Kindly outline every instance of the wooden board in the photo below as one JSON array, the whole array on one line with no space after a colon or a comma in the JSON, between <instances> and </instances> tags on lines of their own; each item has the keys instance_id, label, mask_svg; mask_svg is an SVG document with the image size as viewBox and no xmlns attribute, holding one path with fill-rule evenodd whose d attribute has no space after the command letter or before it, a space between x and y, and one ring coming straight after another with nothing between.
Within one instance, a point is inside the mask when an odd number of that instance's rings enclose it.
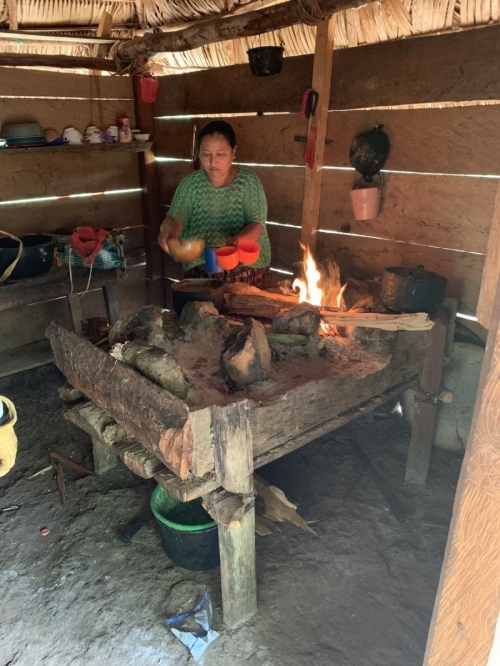
<instances>
[{"instance_id":1,"label":"wooden board","mask_svg":"<svg viewBox=\"0 0 500 666\"><path fill-rule=\"evenodd\" d=\"M60 134L66 127L76 127L82 134L89 125L95 125L102 130L106 129L109 125L115 125L118 117L128 117L132 126L135 126L135 117L133 101L129 100L107 100L103 101L92 99L69 100L51 99L5 99L0 97L0 124L35 122L39 123L43 130L54 129Z\"/></svg>"},{"instance_id":2,"label":"wooden board","mask_svg":"<svg viewBox=\"0 0 500 666\"><path fill-rule=\"evenodd\" d=\"M417 377L422 359L422 348L426 333L414 332L400 332L396 335L396 347L390 363L382 369L370 372L358 365L352 366L350 374L339 376L326 376L328 366L325 366L325 379L306 382L284 393L272 401L251 404L250 422L253 441L253 455L259 459L267 452L291 443L295 438L299 438L301 446L338 426L335 419L383 394ZM199 465L196 474L201 476L213 470L214 450L213 439L207 436L207 427L203 429L193 429L193 456L205 461L205 465ZM194 414L209 413L210 407L190 413L190 422ZM326 424L326 429L321 429L322 424Z\"/></svg>"},{"instance_id":3,"label":"wooden board","mask_svg":"<svg viewBox=\"0 0 500 666\"><path fill-rule=\"evenodd\" d=\"M451 101L500 99L500 83L492 64L500 59L500 26L492 26L460 33L397 41L341 50L336 53L329 109L351 109ZM301 93L311 84L312 56L285 58L282 71L278 77L259 78L252 76L248 64L161 78L159 94L155 106L155 116L193 114L285 111L297 113L299 109Z\"/></svg>"},{"instance_id":4,"label":"wooden board","mask_svg":"<svg viewBox=\"0 0 500 666\"><path fill-rule=\"evenodd\" d=\"M26 307L15 308L0 313L0 351L16 348L35 342L45 340L45 331L51 320L56 319L69 327L71 323L65 298L52 301L47 301ZM127 277L116 282L121 317L138 310L147 303L146 287L144 268L129 269ZM103 294L101 289L94 290L91 285L91 290L82 297L81 302L83 317L106 317ZM29 326L20 326L20 322L29 321ZM19 355L25 353L20 348Z\"/></svg>"},{"instance_id":5,"label":"wooden board","mask_svg":"<svg viewBox=\"0 0 500 666\"><path fill-rule=\"evenodd\" d=\"M375 220L355 221L349 193L357 179L355 172L325 171L323 177L319 229L349 232L362 235L472 252L485 253L494 204L497 181L484 178L457 178L450 176L431 176L404 174L390 174L386 177L383 196L382 212ZM259 167L254 170L262 181L268 198L269 220L300 226L300 215L302 198L301 169Z\"/></svg>"},{"instance_id":6,"label":"wooden board","mask_svg":"<svg viewBox=\"0 0 500 666\"><path fill-rule=\"evenodd\" d=\"M119 152L93 151L91 153L61 154L11 155L8 161L2 162L3 166L0 176L0 201L26 199L36 197L59 196L135 188L139 188L138 163L137 155ZM2 213L7 208L3 206Z\"/></svg>"},{"instance_id":7,"label":"wooden board","mask_svg":"<svg viewBox=\"0 0 500 666\"><path fill-rule=\"evenodd\" d=\"M490 327L493 308L493 303L500 274L500 185L497 190L492 222L488 242L487 251L477 311L477 316L480 324L486 328Z\"/></svg>"},{"instance_id":8,"label":"wooden board","mask_svg":"<svg viewBox=\"0 0 500 666\"><path fill-rule=\"evenodd\" d=\"M388 174L385 180L382 213L377 219L363 221L354 220L349 193L358 176L356 172L326 170L323 174L322 193L319 228L340 231L345 229L351 233L472 252L485 253L496 193L497 181L486 178L459 178L451 176L442 176L407 174ZM303 168L269 167L252 167L262 181L268 201L268 220L300 226L303 190ZM188 163L159 163L161 202L170 201L176 186L183 176L190 172Z\"/></svg>"},{"instance_id":9,"label":"wooden board","mask_svg":"<svg viewBox=\"0 0 500 666\"><path fill-rule=\"evenodd\" d=\"M95 228L113 228L118 229L142 225L140 192L112 195L101 195L85 198L63 198L53 201L26 203L0 207L2 219L2 229L14 234L47 232L52 233L58 228L62 227L72 230L78 226L91 226Z\"/></svg>"},{"instance_id":10,"label":"wooden board","mask_svg":"<svg viewBox=\"0 0 500 666\"><path fill-rule=\"evenodd\" d=\"M127 76L93 76L73 74L17 68L1 67L2 91L0 97L7 95L14 97L53 97L57 99L75 98L94 99L100 98L109 99L133 99L131 78Z\"/></svg>"},{"instance_id":11,"label":"wooden board","mask_svg":"<svg viewBox=\"0 0 500 666\"><path fill-rule=\"evenodd\" d=\"M48 340L43 340L25 346L21 349L18 347L9 349L5 351L0 351L0 377L4 377L28 370L53 362L53 357L51 348Z\"/></svg>"},{"instance_id":12,"label":"wooden board","mask_svg":"<svg viewBox=\"0 0 500 666\"><path fill-rule=\"evenodd\" d=\"M391 148L385 169L421 172L467 174L499 174L496 145L500 140L495 129L500 124L500 104L488 106L469 106L458 108L407 109L401 110L366 110L346 112L329 111L326 139L331 142L325 145L324 165L350 167L349 151L353 138L381 123L390 139ZM270 164L303 165L304 142L294 140L296 136L306 136L308 123L297 113L290 114L240 116L229 118L237 137L236 160L249 163ZM194 123L201 128L210 118L156 120L156 142L158 154L165 157L190 158L190 142Z\"/></svg>"},{"instance_id":13,"label":"wooden board","mask_svg":"<svg viewBox=\"0 0 500 666\"><path fill-rule=\"evenodd\" d=\"M486 664L492 666L498 662L494 655L495 628L498 637L500 559L499 555L500 539L500 462L498 442L500 403L500 291L498 284L492 311L491 323L480 377L478 393L468 442L458 484L443 565L431 623L424 662L425 666L454 666L460 664Z\"/></svg>"}]
</instances>

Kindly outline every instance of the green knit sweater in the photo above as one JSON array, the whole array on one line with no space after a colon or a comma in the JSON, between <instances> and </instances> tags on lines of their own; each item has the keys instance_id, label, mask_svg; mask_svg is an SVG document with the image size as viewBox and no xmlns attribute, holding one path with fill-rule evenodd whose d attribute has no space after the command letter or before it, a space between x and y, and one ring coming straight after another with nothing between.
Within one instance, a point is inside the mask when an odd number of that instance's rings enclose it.
<instances>
[{"instance_id":1,"label":"green knit sweater","mask_svg":"<svg viewBox=\"0 0 500 666\"><path fill-rule=\"evenodd\" d=\"M202 169L191 174L184 178L176 189L168 214L180 221L183 227L180 239L203 238L206 248L218 248L226 245L228 238L237 235L250 222L260 222L263 226L263 233L258 242L262 248L258 259L251 268L262 268L270 265L271 257L271 248L266 226L267 214L267 202L261 181L250 169L239 168L237 175L231 184L225 187L215 187L211 185ZM204 259L203 255L197 261L182 265L186 271L198 266L204 266Z\"/></svg>"}]
</instances>

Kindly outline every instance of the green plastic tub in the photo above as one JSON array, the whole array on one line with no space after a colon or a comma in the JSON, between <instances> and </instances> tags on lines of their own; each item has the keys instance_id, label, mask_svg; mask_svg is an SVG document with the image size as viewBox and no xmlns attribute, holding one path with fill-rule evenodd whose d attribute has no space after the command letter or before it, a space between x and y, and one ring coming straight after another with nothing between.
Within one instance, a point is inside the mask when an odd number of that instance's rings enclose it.
<instances>
[{"instance_id":1,"label":"green plastic tub","mask_svg":"<svg viewBox=\"0 0 500 666\"><path fill-rule=\"evenodd\" d=\"M198 571L211 569L219 565L220 561L219 557L218 534L217 524L203 508L201 498L188 502L182 502L169 495L161 486L157 486L151 496L150 503L151 509L159 526L162 543L165 552L171 561L176 565L186 569Z\"/></svg>"}]
</instances>

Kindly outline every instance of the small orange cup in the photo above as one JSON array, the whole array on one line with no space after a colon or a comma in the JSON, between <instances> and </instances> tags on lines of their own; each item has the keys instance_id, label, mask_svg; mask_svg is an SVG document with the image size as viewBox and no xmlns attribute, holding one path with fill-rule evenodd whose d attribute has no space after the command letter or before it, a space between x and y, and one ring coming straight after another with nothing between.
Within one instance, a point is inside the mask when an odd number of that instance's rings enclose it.
<instances>
[{"instance_id":1,"label":"small orange cup","mask_svg":"<svg viewBox=\"0 0 500 666\"><path fill-rule=\"evenodd\" d=\"M238 265L239 261L238 249L233 246L226 246L216 250L215 252L218 265L224 270L232 270Z\"/></svg>"},{"instance_id":2,"label":"small orange cup","mask_svg":"<svg viewBox=\"0 0 500 666\"><path fill-rule=\"evenodd\" d=\"M256 262L259 256L260 252L260 245L256 242L248 240L242 240L237 242L237 246L239 258L239 261L244 264L250 265Z\"/></svg>"}]
</instances>

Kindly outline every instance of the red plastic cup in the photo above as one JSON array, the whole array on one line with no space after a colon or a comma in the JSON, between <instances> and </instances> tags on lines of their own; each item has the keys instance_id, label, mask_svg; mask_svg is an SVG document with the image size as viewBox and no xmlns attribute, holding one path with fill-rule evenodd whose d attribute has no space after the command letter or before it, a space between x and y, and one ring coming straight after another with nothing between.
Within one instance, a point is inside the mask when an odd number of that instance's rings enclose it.
<instances>
[{"instance_id":1,"label":"red plastic cup","mask_svg":"<svg viewBox=\"0 0 500 666\"><path fill-rule=\"evenodd\" d=\"M216 250L216 254L217 264L224 270L232 270L237 266L239 262L239 258L238 249L233 246L226 246Z\"/></svg>"},{"instance_id":2,"label":"red plastic cup","mask_svg":"<svg viewBox=\"0 0 500 666\"><path fill-rule=\"evenodd\" d=\"M237 246L239 258L239 261L244 264L250 265L256 262L259 256L260 252L260 245L256 242L248 240L242 240L237 242Z\"/></svg>"}]
</instances>

